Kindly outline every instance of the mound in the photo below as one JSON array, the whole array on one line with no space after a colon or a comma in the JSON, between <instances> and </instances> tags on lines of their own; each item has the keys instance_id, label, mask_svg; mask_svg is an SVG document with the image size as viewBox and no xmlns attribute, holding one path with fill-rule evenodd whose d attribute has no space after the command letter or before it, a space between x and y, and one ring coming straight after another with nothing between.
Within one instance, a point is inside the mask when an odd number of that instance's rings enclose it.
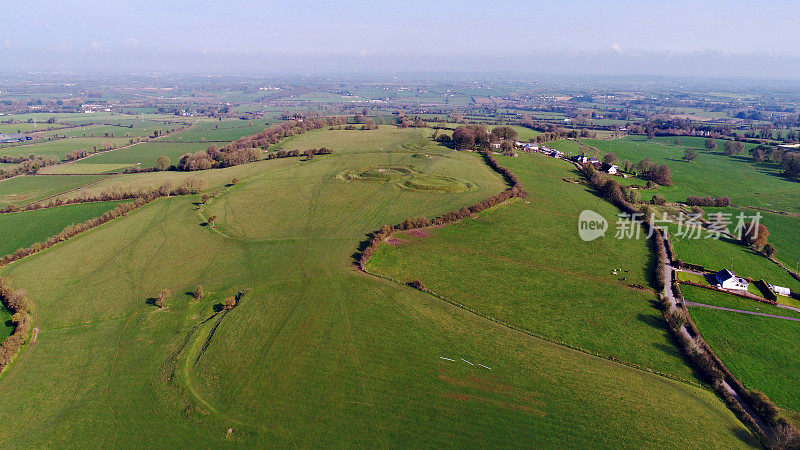
<instances>
[{"instance_id":1,"label":"mound","mask_svg":"<svg viewBox=\"0 0 800 450\"><path fill-rule=\"evenodd\" d=\"M398 186L404 189L416 191L450 193L460 193L475 190L476 186L472 183L462 180L456 178L438 175L430 175L418 174L400 182Z\"/></svg>"},{"instance_id":2,"label":"mound","mask_svg":"<svg viewBox=\"0 0 800 450\"><path fill-rule=\"evenodd\" d=\"M415 169L406 166L393 166L389 167L365 167L354 170L347 170L337 174L337 179L345 181L377 181L382 182L389 181L393 181L403 177L411 176L417 173Z\"/></svg>"}]
</instances>

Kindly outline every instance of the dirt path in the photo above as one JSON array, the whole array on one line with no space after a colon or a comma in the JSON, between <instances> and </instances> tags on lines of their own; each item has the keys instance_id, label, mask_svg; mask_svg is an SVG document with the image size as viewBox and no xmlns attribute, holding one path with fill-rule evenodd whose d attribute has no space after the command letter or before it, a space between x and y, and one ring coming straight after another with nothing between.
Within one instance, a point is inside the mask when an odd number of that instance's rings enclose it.
<instances>
[{"instance_id":1,"label":"dirt path","mask_svg":"<svg viewBox=\"0 0 800 450\"><path fill-rule=\"evenodd\" d=\"M687 301L684 303L688 306L702 307L747 314L763 316L792 321L796 321L800 322L800 318L789 317L776 315L765 313L751 311L741 310L730 308L711 305Z\"/></svg>"}]
</instances>

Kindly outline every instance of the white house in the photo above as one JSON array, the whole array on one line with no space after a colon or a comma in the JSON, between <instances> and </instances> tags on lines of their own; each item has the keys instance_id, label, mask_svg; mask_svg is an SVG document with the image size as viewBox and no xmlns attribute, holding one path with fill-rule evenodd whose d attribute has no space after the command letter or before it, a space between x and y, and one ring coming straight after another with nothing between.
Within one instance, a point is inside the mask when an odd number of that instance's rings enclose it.
<instances>
[{"instance_id":1,"label":"white house","mask_svg":"<svg viewBox=\"0 0 800 450\"><path fill-rule=\"evenodd\" d=\"M499 142L494 142L489 145L493 148L498 149L501 147L501 143Z\"/></svg>"},{"instance_id":2,"label":"white house","mask_svg":"<svg viewBox=\"0 0 800 450\"><path fill-rule=\"evenodd\" d=\"M588 159L586 156L582 155L578 155L571 158L574 159L572 160L581 164L585 163L589 160Z\"/></svg>"},{"instance_id":3,"label":"white house","mask_svg":"<svg viewBox=\"0 0 800 450\"><path fill-rule=\"evenodd\" d=\"M539 148L538 144L532 143L527 143L529 144L525 144L524 148L528 151L535 151L539 150Z\"/></svg>"},{"instance_id":4,"label":"white house","mask_svg":"<svg viewBox=\"0 0 800 450\"><path fill-rule=\"evenodd\" d=\"M609 174L617 174L618 172L619 167L616 165L608 165L606 168L606 172Z\"/></svg>"},{"instance_id":5,"label":"white house","mask_svg":"<svg viewBox=\"0 0 800 450\"><path fill-rule=\"evenodd\" d=\"M746 279L740 277L736 277L734 273L727 269L723 269L716 274L717 287L722 289L741 290L747 290L749 283Z\"/></svg>"}]
</instances>

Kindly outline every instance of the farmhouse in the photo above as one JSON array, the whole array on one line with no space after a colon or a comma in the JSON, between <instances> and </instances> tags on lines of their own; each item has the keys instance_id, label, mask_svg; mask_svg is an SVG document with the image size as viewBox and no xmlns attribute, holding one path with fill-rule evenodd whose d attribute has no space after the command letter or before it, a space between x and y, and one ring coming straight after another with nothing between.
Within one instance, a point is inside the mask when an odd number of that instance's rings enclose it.
<instances>
[{"instance_id":1,"label":"farmhouse","mask_svg":"<svg viewBox=\"0 0 800 450\"><path fill-rule=\"evenodd\" d=\"M490 144L491 148L499 149L501 147L501 143L499 142L494 142Z\"/></svg>"},{"instance_id":2,"label":"farmhouse","mask_svg":"<svg viewBox=\"0 0 800 450\"><path fill-rule=\"evenodd\" d=\"M524 145L524 150L529 151L537 151L540 149L539 148L538 144L532 143L528 143Z\"/></svg>"},{"instance_id":3,"label":"farmhouse","mask_svg":"<svg viewBox=\"0 0 800 450\"><path fill-rule=\"evenodd\" d=\"M601 163L600 162L598 158L589 158L585 161L587 162L594 165L597 164Z\"/></svg>"},{"instance_id":4,"label":"farmhouse","mask_svg":"<svg viewBox=\"0 0 800 450\"><path fill-rule=\"evenodd\" d=\"M617 174L618 172L619 167L617 165L609 164L604 163L602 167L603 171L609 174Z\"/></svg>"},{"instance_id":5,"label":"farmhouse","mask_svg":"<svg viewBox=\"0 0 800 450\"><path fill-rule=\"evenodd\" d=\"M581 164L585 163L589 160L588 159L586 156L582 155L577 155L572 158L573 162L574 161Z\"/></svg>"},{"instance_id":6,"label":"farmhouse","mask_svg":"<svg viewBox=\"0 0 800 450\"><path fill-rule=\"evenodd\" d=\"M736 277L734 273L727 269L724 269L716 273L717 287L722 289L741 290L747 290L749 283L746 279L740 277Z\"/></svg>"}]
</instances>

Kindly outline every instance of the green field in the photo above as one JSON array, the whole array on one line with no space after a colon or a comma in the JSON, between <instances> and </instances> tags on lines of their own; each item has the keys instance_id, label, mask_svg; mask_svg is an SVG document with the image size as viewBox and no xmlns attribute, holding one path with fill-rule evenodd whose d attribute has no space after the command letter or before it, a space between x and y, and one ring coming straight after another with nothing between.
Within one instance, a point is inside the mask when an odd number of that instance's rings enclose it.
<instances>
[{"instance_id":1,"label":"green field","mask_svg":"<svg viewBox=\"0 0 800 450\"><path fill-rule=\"evenodd\" d=\"M211 144L199 143L145 142L121 149L108 152L104 152L78 161L77 164L93 164L136 165L143 167L152 167L160 156L168 156L173 164L177 163L178 159L184 154L205 150Z\"/></svg>"},{"instance_id":2,"label":"green field","mask_svg":"<svg viewBox=\"0 0 800 450\"><path fill-rule=\"evenodd\" d=\"M777 405L800 412L800 386L795 375L800 371L800 361L796 356L797 343L800 338L800 322L701 307L690 307L690 313L703 337L725 364L748 388L760 390L768 395ZM682 289L686 299L695 302L790 317L800 317L799 313L696 287L683 285Z\"/></svg>"},{"instance_id":3,"label":"green field","mask_svg":"<svg viewBox=\"0 0 800 450\"><path fill-rule=\"evenodd\" d=\"M93 138L75 138L59 139L28 144L0 148L0 154L14 156L26 156L32 154L40 156L51 156L61 159L65 158L66 154L73 150L84 149L91 152L95 145L98 149L102 149L112 145L122 146L128 144L128 139L116 137L114 138L97 137Z\"/></svg>"},{"instance_id":4,"label":"green field","mask_svg":"<svg viewBox=\"0 0 800 450\"><path fill-rule=\"evenodd\" d=\"M704 138L680 137L681 145L673 145L674 138L657 138L653 140L638 136L630 136L622 139L608 140L581 140L586 144L600 149L601 153L614 152L620 162L627 158L635 164L646 157L659 164L666 164L671 168L674 187L660 187L657 192L671 201L684 201L691 195L719 197L726 196L731 198L734 206L751 206L781 211L800 212L800 203L796 202L800 195L800 183L789 181L779 176L777 167L771 163L753 164L747 156L733 157L722 154L722 140L717 151L708 151L703 146ZM691 163L680 160L686 147L696 148L699 157ZM643 200L649 200L651 195L644 195ZM754 145L747 144L746 149Z\"/></svg>"},{"instance_id":5,"label":"green field","mask_svg":"<svg viewBox=\"0 0 800 450\"><path fill-rule=\"evenodd\" d=\"M517 174L529 195L526 200L495 208L475 218L443 228L431 230L431 237L399 236L400 245L384 245L370 262L369 269L402 281L419 279L431 290L486 315L546 337L687 379L692 377L678 350L671 345L666 329L662 326L659 312L651 304L655 297L652 291L630 288L631 284L648 286L647 274L652 270L649 248L644 240L613 239L617 210L591 193L582 185L565 183L562 178L577 176L572 166L562 161L538 155L523 155L518 158L502 158L501 162ZM584 243L577 234L578 215L584 209L599 211L613 227L604 238Z\"/></svg>"},{"instance_id":6,"label":"green field","mask_svg":"<svg viewBox=\"0 0 800 450\"><path fill-rule=\"evenodd\" d=\"M263 131L267 126L265 121L253 121L253 125L248 125L248 121L239 121L235 126L221 127L218 129L210 128L200 128L196 127L168 136L163 140L176 141L215 141L228 142L233 141L241 137L257 133Z\"/></svg>"},{"instance_id":7,"label":"green field","mask_svg":"<svg viewBox=\"0 0 800 450\"><path fill-rule=\"evenodd\" d=\"M645 442L653 448L670 448L689 439L698 447L740 447L757 445L748 432L710 391L554 345L492 323L422 293L354 270L351 255L371 230L413 215L435 215L484 199L506 187L475 153L457 152L432 144L429 130L386 128L365 132L321 131L297 136L285 144L334 148L335 154L307 160L286 158L191 174L165 173L120 176L114 182L150 183L190 176L205 178L218 197L200 209L196 196L159 199L135 212L0 270L29 292L36 303L33 325L41 329L37 340L0 379L0 422L5 440L26 447L58 447L79 441L84 447L135 446L148 441L163 446L349 446L555 447L564 442L586 447L630 447ZM336 177L340 172L380 166L413 166L419 173L457 178L475 184L476 190L455 194L403 190L391 182L344 181ZM215 315L213 306L239 289L250 289L235 310ZM173 291L162 311L148 300L164 287ZM195 302L185 293L202 283L207 298ZM218 217L214 229L205 223L209 214ZM647 260L640 244L637 263ZM234 176L243 181L227 187Z\"/></svg>"},{"instance_id":8,"label":"green field","mask_svg":"<svg viewBox=\"0 0 800 450\"><path fill-rule=\"evenodd\" d=\"M63 206L59 207L7 214L0 214L0 230L4 230L0 238L0 256L10 254L20 248L26 248L36 242L41 242L63 230L67 225L80 223L92 218L100 216L105 212L114 208L119 202L99 202Z\"/></svg>"},{"instance_id":9,"label":"green field","mask_svg":"<svg viewBox=\"0 0 800 450\"><path fill-rule=\"evenodd\" d=\"M55 124L37 123L30 123L24 122L22 123L16 123L12 124L6 123L0 123L0 133L8 134L11 133L19 133L17 132L25 133L50 127L60 126Z\"/></svg>"},{"instance_id":10,"label":"green field","mask_svg":"<svg viewBox=\"0 0 800 450\"><path fill-rule=\"evenodd\" d=\"M163 132L184 127L180 124L169 124L161 122L147 121L131 121L129 125L122 126L117 125L94 124L74 128L46 131L36 134L40 136L52 136L52 135L83 138L94 137L106 137L107 132L109 137L121 138L140 137L147 137L152 135L155 130L160 130Z\"/></svg>"},{"instance_id":11,"label":"green field","mask_svg":"<svg viewBox=\"0 0 800 450\"><path fill-rule=\"evenodd\" d=\"M798 263L800 263L800 217L781 214L777 214L760 211L761 217L760 222L766 226L769 232L769 236L768 241L774 244L778 250L775 258L785 264L793 270L798 270ZM740 212L743 212L750 217L757 212L753 210L746 210L742 211L732 208L705 208L707 215L718 212L728 213L735 219ZM730 231L734 231L732 226Z\"/></svg>"},{"instance_id":12,"label":"green field","mask_svg":"<svg viewBox=\"0 0 800 450\"><path fill-rule=\"evenodd\" d=\"M107 175L48 175L46 176L20 176L0 181L0 209L11 204L20 206L47 198L107 177Z\"/></svg>"},{"instance_id":13,"label":"green field","mask_svg":"<svg viewBox=\"0 0 800 450\"><path fill-rule=\"evenodd\" d=\"M130 167L130 164L115 164L111 163L107 164L97 164L77 162L73 162L69 163L61 164L46 167L36 172L39 174L46 174L50 175L63 174L97 174L118 173L123 169Z\"/></svg>"}]
</instances>

